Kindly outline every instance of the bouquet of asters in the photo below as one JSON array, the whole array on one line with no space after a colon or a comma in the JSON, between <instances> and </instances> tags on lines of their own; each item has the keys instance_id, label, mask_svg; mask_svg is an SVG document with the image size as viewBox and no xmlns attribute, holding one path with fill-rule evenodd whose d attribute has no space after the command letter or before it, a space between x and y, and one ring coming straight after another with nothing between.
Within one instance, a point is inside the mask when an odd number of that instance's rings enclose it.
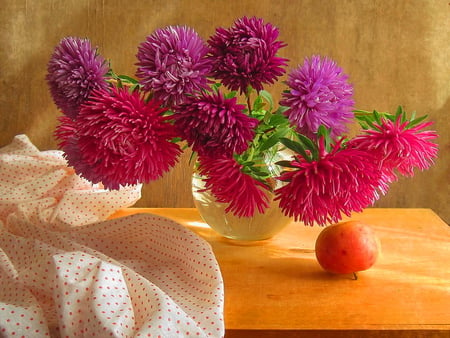
<instances>
[{"instance_id":1,"label":"bouquet of asters","mask_svg":"<svg viewBox=\"0 0 450 338\"><path fill-rule=\"evenodd\" d=\"M437 155L436 132L426 129L432 122L425 122L426 116L416 118L414 114L408 114L400 107L393 113L354 109L353 88L343 70L332 59L316 55L307 57L287 75L280 102L275 106L270 93L264 88L273 84L286 73L288 61L277 53L287 45L278 39L279 29L259 18L241 17L230 28L218 28L206 42L191 27L171 26L155 30L138 46L135 77L115 74L109 63L101 56L88 39L65 37L56 47L48 64L47 80L54 102L62 112L55 134L69 164L79 174L93 183L102 183L108 190L156 180L175 165L184 148L189 146L197 157L198 170L205 182L205 187L219 202L228 203L227 211L245 218L264 211L268 205L267 193L272 190L284 214L310 225L335 222L354 211L360 211L374 203L400 175L412 176L416 168L423 170L430 167ZM275 176L261 165L267 153L280 151L284 147L293 154L289 160L278 162L280 173ZM347 138L348 126L355 120L362 126L358 135ZM275 189L274 180L284 183Z\"/></svg>"}]
</instances>

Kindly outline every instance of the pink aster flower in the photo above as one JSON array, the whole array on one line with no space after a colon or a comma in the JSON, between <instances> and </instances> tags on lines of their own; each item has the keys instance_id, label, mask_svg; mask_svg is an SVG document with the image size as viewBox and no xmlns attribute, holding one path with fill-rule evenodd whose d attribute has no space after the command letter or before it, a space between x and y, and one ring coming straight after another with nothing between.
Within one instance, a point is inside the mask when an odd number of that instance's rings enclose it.
<instances>
[{"instance_id":1,"label":"pink aster flower","mask_svg":"<svg viewBox=\"0 0 450 338\"><path fill-rule=\"evenodd\" d=\"M365 130L362 134L355 137L349 142L349 146L372 153L376 156L376 160L387 179L391 182L397 179L396 171L405 176L413 176L415 167L421 170L428 169L433 164L438 152L438 147L432 140L437 139L437 132L424 129L432 124L432 122L422 122L409 128L410 121L402 121L402 115L399 115L394 122L387 118L382 118L380 123L373 123L374 129Z\"/></svg>"},{"instance_id":2,"label":"pink aster flower","mask_svg":"<svg viewBox=\"0 0 450 338\"><path fill-rule=\"evenodd\" d=\"M315 222L320 225L339 222L342 213L350 216L353 211L359 212L374 202L379 196L378 191L385 192L388 185L382 180L382 176L375 159L370 153L361 150L349 148L342 148L340 142L334 145L331 151L327 153L324 148L323 138L319 138L319 154L316 160L307 160L299 155L292 161L290 170L283 172L278 179L287 183L275 191L276 195L275 199L280 201L279 205L285 214L312 226Z\"/></svg>"},{"instance_id":3,"label":"pink aster flower","mask_svg":"<svg viewBox=\"0 0 450 338\"><path fill-rule=\"evenodd\" d=\"M78 127L76 121L65 115L58 117L59 123L56 128L55 133L59 148L63 151L68 164L74 168L76 173L90 180L91 182L96 183L101 182L101 178L94 167L90 163L86 163L83 158L83 154L80 150L78 143L79 139L78 132Z\"/></svg>"},{"instance_id":4,"label":"pink aster flower","mask_svg":"<svg viewBox=\"0 0 450 338\"><path fill-rule=\"evenodd\" d=\"M88 174L94 171L91 166L83 161L82 154L78 146L78 137L76 120L73 119L65 115L63 115L58 118L58 124L54 134L58 143L59 148L64 152L64 155L70 165L75 168L75 171L79 174L86 173L85 177L91 177L93 176ZM99 180L95 181L98 182Z\"/></svg>"},{"instance_id":5,"label":"pink aster flower","mask_svg":"<svg viewBox=\"0 0 450 338\"><path fill-rule=\"evenodd\" d=\"M88 102L83 105L74 124L64 122L57 132L60 137L69 165L73 166L76 172L94 183L102 182L105 187L111 189L117 189L121 186L130 185L157 179L175 165L181 151L178 145L169 141L177 135L173 127L162 114L159 101L151 100L146 103L138 92L131 93L125 88L118 89L114 88L110 91L104 90L95 91Z\"/></svg>"},{"instance_id":6,"label":"pink aster flower","mask_svg":"<svg viewBox=\"0 0 450 338\"><path fill-rule=\"evenodd\" d=\"M258 123L257 119L250 117L243 112L245 106L237 103L237 98L225 98L223 94L219 92L208 93L203 91L197 96L193 97L179 108L174 116L176 128L192 149L202 155L212 155L223 154L230 155L233 153L243 153L248 147L248 143L254 138L254 129Z\"/></svg>"},{"instance_id":7,"label":"pink aster flower","mask_svg":"<svg viewBox=\"0 0 450 338\"><path fill-rule=\"evenodd\" d=\"M72 118L76 117L82 104L88 99L93 90L106 88L108 86L105 80L105 76L108 71L108 67L103 57L98 54L96 49L92 48L91 44L89 40L72 37L66 37L56 47L48 64L46 79L50 88L50 92L57 107L68 116Z\"/></svg>"},{"instance_id":8,"label":"pink aster flower","mask_svg":"<svg viewBox=\"0 0 450 338\"><path fill-rule=\"evenodd\" d=\"M157 30L152 34L148 36L144 42L140 44L137 55L138 61L137 65L138 67L136 75L139 79L145 90L153 92L155 98L161 100L167 105L177 105L185 101L186 95L207 88L207 76L211 68L210 61L206 57L208 50L206 44L193 29L187 27L175 26L169 26L169 27Z\"/></svg>"},{"instance_id":9,"label":"pink aster flower","mask_svg":"<svg viewBox=\"0 0 450 338\"><path fill-rule=\"evenodd\" d=\"M352 98L353 92L353 88L347 81L348 77L336 63L330 59L314 56L310 59L306 58L303 65L293 70L289 75L287 83L290 89L288 92L284 93L280 104L290 108L285 113L291 122L297 129L301 133L311 138L314 138L320 125L331 128L331 137L335 138L347 130L347 124L352 121L353 117L352 109L354 102Z\"/></svg>"},{"instance_id":10,"label":"pink aster flower","mask_svg":"<svg viewBox=\"0 0 450 338\"><path fill-rule=\"evenodd\" d=\"M286 44L277 40L279 33L278 29L269 23L265 24L262 19L244 17L237 20L231 28L227 29L221 28L217 28L215 34L209 39L208 43L210 46L210 56L213 61L213 76L221 81L227 88L245 93L249 85L259 91L263 89L263 84L273 84L277 78L285 73L285 67L288 60L277 56L278 49L286 46Z\"/></svg>"},{"instance_id":11,"label":"pink aster flower","mask_svg":"<svg viewBox=\"0 0 450 338\"><path fill-rule=\"evenodd\" d=\"M77 132L76 121L66 115L58 116L58 122L59 122L57 126L54 134L58 142L59 148L63 149L76 138Z\"/></svg>"},{"instance_id":12,"label":"pink aster flower","mask_svg":"<svg viewBox=\"0 0 450 338\"><path fill-rule=\"evenodd\" d=\"M199 159L200 165L199 170L199 174L205 177L205 189L210 190L218 202L229 204L225 212L232 212L235 216L242 217L252 217L257 210L262 214L269 205L267 193L268 186L261 182L242 172L243 166L237 162L234 158L222 157L214 157L201 156Z\"/></svg>"}]
</instances>

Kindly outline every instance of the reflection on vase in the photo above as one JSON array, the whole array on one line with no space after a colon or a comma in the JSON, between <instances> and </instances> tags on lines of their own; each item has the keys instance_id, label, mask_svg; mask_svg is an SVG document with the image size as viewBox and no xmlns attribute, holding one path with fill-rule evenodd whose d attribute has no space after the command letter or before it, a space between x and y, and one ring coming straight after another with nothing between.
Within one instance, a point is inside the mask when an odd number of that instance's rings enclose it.
<instances>
[{"instance_id":1,"label":"reflection on vase","mask_svg":"<svg viewBox=\"0 0 450 338\"><path fill-rule=\"evenodd\" d=\"M231 239L252 241L268 239L275 235L290 223L291 219L283 214L278 205L278 201L273 201L275 195L269 192L268 194L270 205L263 214L256 211L254 216L250 217L239 217L235 216L230 212L225 211L229 204L217 202L212 194L208 191L204 189L204 182L199 174L194 172L192 180L192 190L194 202L196 207L204 221L214 230L223 236ZM267 163L268 168L275 176L279 175L280 168L274 164L277 161L286 159L291 155L287 151L275 153ZM275 188L279 187L283 183L277 180Z\"/></svg>"}]
</instances>

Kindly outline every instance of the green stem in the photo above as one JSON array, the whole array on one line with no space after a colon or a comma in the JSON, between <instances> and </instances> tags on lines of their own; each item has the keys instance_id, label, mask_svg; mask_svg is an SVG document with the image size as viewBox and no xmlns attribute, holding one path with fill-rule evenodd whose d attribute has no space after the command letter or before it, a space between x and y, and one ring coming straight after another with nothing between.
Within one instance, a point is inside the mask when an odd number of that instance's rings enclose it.
<instances>
[{"instance_id":1,"label":"green stem","mask_svg":"<svg viewBox=\"0 0 450 338\"><path fill-rule=\"evenodd\" d=\"M251 114L252 110L250 96L249 94L246 94L247 105L248 107L249 115Z\"/></svg>"}]
</instances>

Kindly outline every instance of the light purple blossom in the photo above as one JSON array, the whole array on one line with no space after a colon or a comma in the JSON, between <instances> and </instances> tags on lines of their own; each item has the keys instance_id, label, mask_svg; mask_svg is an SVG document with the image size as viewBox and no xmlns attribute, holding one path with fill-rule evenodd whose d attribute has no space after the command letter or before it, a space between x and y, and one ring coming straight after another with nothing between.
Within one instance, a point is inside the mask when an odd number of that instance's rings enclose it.
<instances>
[{"instance_id":1,"label":"light purple blossom","mask_svg":"<svg viewBox=\"0 0 450 338\"><path fill-rule=\"evenodd\" d=\"M167 105L177 105L184 102L187 94L191 94L206 88L208 83L207 77L211 68L210 61L206 57L208 50L206 44L193 29L183 26L170 26L165 28L156 30L152 35L147 36L146 40L139 45L137 56L138 59L136 75L146 91L152 91L155 98L161 100Z\"/></svg>"},{"instance_id":2,"label":"light purple blossom","mask_svg":"<svg viewBox=\"0 0 450 338\"><path fill-rule=\"evenodd\" d=\"M48 64L46 79L50 88L50 92L56 105L63 113L72 118L76 117L82 104L88 99L93 90L106 88L108 85L104 78L108 70L107 64L102 56L98 54L96 49L92 48L90 40L73 37L66 37L56 46Z\"/></svg>"},{"instance_id":3,"label":"light purple blossom","mask_svg":"<svg viewBox=\"0 0 450 338\"><path fill-rule=\"evenodd\" d=\"M318 56L314 56L310 59L306 58L303 65L293 70L289 75L287 83L289 87L289 91L284 93L280 104L290 108L285 112L292 124L296 126L297 130L310 138L314 138L320 125L331 128L331 137L334 138L347 131L347 124L352 121L353 117L352 111L354 103L352 98L353 92L353 86L347 82L348 77L335 62L327 58L321 58Z\"/></svg>"}]
</instances>

